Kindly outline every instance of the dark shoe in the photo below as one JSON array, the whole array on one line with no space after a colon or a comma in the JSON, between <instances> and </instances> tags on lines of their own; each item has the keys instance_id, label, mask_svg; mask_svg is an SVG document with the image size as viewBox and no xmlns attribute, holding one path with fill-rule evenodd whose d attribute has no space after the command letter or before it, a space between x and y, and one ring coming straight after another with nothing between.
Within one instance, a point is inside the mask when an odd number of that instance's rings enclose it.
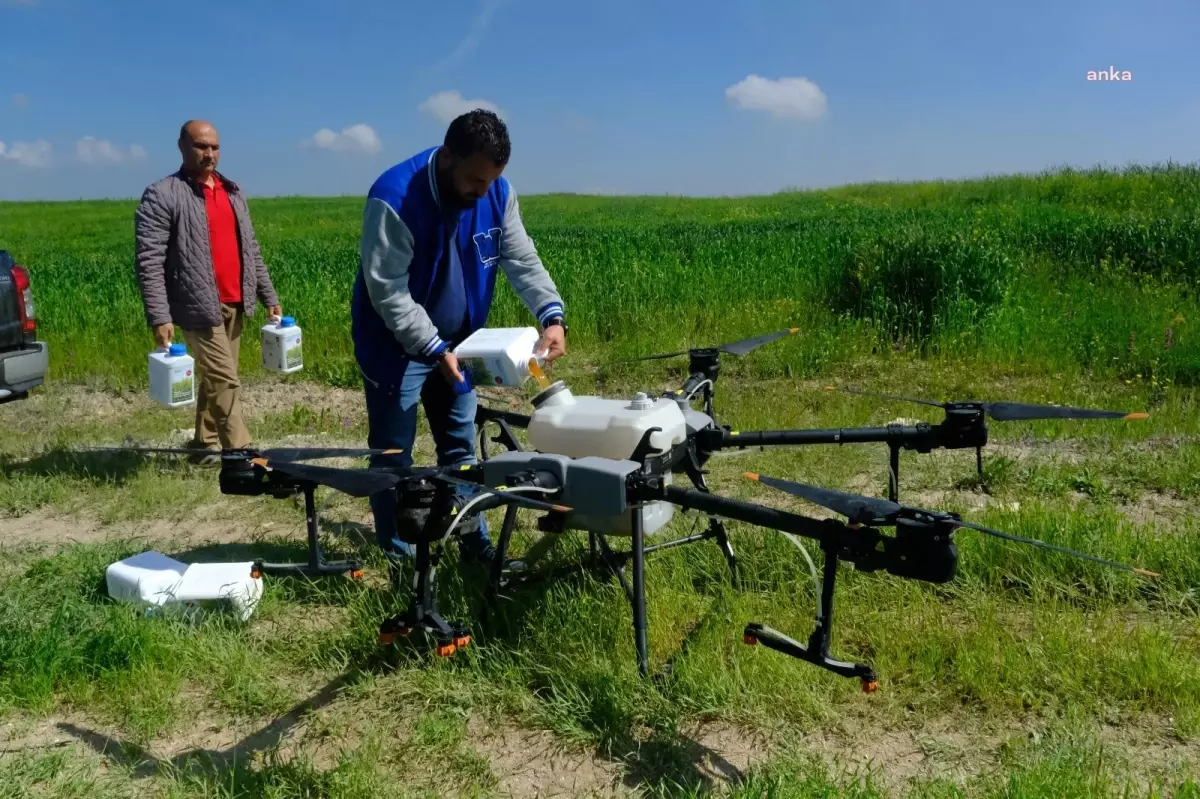
<instances>
[{"instance_id":1,"label":"dark shoe","mask_svg":"<svg viewBox=\"0 0 1200 799\"><path fill-rule=\"evenodd\" d=\"M208 454L195 453L187 457L190 464L204 466L213 466L221 464L221 448L208 447Z\"/></svg>"},{"instance_id":2,"label":"dark shoe","mask_svg":"<svg viewBox=\"0 0 1200 799\"><path fill-rule=\"evenodd\" d=\"M484 546L468 549L460 547L460 555L463 563L478 563L491 570L494 566L499 554L498 550L492 543ZM522 572L526 571L526 565L523 561L515 559L505 559L503 570L509 572Z\"/></svg>"}]
</instances>

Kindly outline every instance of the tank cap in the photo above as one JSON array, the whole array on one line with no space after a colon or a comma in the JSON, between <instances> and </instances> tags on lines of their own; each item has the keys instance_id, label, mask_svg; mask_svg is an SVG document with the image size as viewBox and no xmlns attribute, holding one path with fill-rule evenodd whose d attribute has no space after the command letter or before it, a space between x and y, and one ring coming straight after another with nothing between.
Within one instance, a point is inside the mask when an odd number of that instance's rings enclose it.
<instances>
[{"instance_id":1,"label":"tank cap","mask_svg":"<svg viewBox=\"0 0 1200 799\"><path fill-rule=\"evenodd\" d=\"M170 356L178 356L185 355L187 350L185 345L180 343L174 343L169 346L168 352Z\"/></svg>"},{"instance_id":2,"label":"tank cap","mask_svg":"<svg viewBox=\"0 0 1200 799\"><path fill-rule=\"evenodd\" d=\"M279 326L286 328L295 326L295 322L294 317L290 316L282 316Z\"/></svg>"},{"instance_id":3,"label":"tank cap","mask_svg":"<svg viewBox=\"0 0 1200 799\"><path fill-rule=\"evenodd\" d=\"M654 404L654 401L650 399L645 392L637 392L634 396L629 408L635 410L643 410L651 408Z\"/></svg>"},{"instance_id":4,"label":"tank cap","mask_svg":"<svg viewBox=\"0 0 1200 799\"><path fill-rule=\"evenodd\" d=\"M540 407L544 402L567 388L564 380L558 380L536 395L531 401L535 408Z\"/></svg>"}]
</instances>

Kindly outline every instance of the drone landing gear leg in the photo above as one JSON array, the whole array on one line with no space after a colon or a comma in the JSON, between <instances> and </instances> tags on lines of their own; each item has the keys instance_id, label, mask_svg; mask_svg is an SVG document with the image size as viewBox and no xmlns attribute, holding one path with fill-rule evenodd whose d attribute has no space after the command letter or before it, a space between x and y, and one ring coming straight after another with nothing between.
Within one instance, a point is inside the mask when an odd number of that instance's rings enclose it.
<instances>
[{"instance_id":1,"label":"drone landing gear leg","mask_svg":"<svg viewBox=\"0 0 1200 799\"><path fill-rule=\"evenodd\" d=\"M877 677L867 664L845 662L832 659L829 654L830 636L832 624L834 589L837 567L837 543L823 543L825 559L820 612L817 619L817 625L806 646L780 632L757 622L751 622L744 628L744 642L750 645L760 643L769 648L818 666L840 676L857 678L861 681L864 692L873 693L877 688Z\"/></svg>"},{"instance_id":2,"label":"drone landing gear leg","mask_svg":"<svg viewBox=\"0 0 1200 799\"><path fill-rule=\"evenodd\" d=\"M632 553L633 567L632 571L633 593L632 599L633 619L639 674L643 678L647 676L649 669L647 639L647 620L645 596L644 567L644 532L642 515L640 509L632 511Z\"/></svg>"},{"instance_id":3,"label":"drone landing gear leg","mask_svg":"<svg viewBox=\"0 0 1200 799\"><path fill-rule=\"evenodd\" d=\"M493 600L498 600L500 590L503 586L503 570L512 536L517 518L518 509L517 505L509 505L506 510L497 549L497 555L492 572L492 592Z\"/></svg>"},{"instance_id":4,"label":"drone landing gear leg","mask_svg":"<svg viewBox=\"0 0 1200 799\"><path fill-rule=\"evenodd\" d=\"M890 445L889 469L889 499L893 502L898 502L899 480L899 459L900 449L897 444Z\"/></svg>"},{"instance_id":5,"label":"drone landing gear leg","mask_svg":"<svg viewBox=\"0 0 1200 799\"><path fill-rule=\"evenodd\" d=\"M738 579L737 560L727 533L723 523L718 519L714 518L710 520L710 534L716 538L717 542L725 556L731 572L731 579L734 586L738 586Z\"/></svg>"},{"instance_id":6,"label":"drone landing gear leg","mask_svg":"<svg viewBox=\"0 0 1200 799\"><path fill-rule=\"evenodd\" d=\"M303 486L305 500L308 553L308 564L275 564L256 559L252 567L252 576L256 578L266 574L275 575L302 575L315 577L346 573L355 580L363 576L362 566L357 559L330 562L324 561L319 542L319 531L315 499L315 484L307 484Z\"/></svg>"},{"instance_id":7,"label":"drone landing gear leg","mask_svg":"<svg viewBox=\"0 0 1200 799\"><path fill-rule=\"evenodd\" d=\"M378 640L381 645L391 645L398 636L408 636L415 630L422 630L434 636L437 641L436 655L443 657L453 655L456 650L464 648L470 644L470 635L464 627L448 622L438 612L434 586L437 560L440 556L432 554L429 543L423 542L416 545L415 582L410 607L404 614L385 619L379 627Z\"/></svg>"}]
</instances>

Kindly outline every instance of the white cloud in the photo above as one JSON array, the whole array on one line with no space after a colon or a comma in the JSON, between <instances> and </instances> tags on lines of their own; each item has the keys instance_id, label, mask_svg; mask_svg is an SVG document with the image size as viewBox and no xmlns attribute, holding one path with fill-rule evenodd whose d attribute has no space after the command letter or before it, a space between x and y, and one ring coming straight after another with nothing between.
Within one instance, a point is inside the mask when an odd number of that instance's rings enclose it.
<instances>
[{"instance_id":1,"label":"white cloud","mask_svg":"<svg viewBox=\"0 0 1200 799\"><path fill-rule=\"evenodd\" d=\"M431 71L440 71L470 55L479 45L488 29L495 14L507 0L484 0L483 7L480 13L475 17L467 34L447 57L433 67Z\"/></svg>"},{"instance_id":2,"label":"white cloud","mask_svg":"<svg viewBox=\"0 0 1200 799\"><path fill-rule=\"evenodd\" d=\"M773 117L813 121L824 115L827 109L827 97L817 85L805 78L785 77L774 81L751 73L742 81L725 89L726 100L734 107L746 110L769 112Z\"/></svg>"},{"instance_id":3,"label":"white cloud","mask_svg":"<svg viewBox=\"0 0 1200 799\"><path fill-rule=\"evenodd\" d=\"M23 109L27 107L29 103L28 95L23 94L13 94L11 100L13 106L18 109Z\"/></svg>"},{"instance_id":4,"label":"white cloud","mask_svg":"<svg viewBox=\"0 0 1200 799\"><path fill-rule=\"evenodd\" d=\"M365 124L356 124L343 129L339 134L328 128L322 128L312 138L309 142L319 147L340 152L346 152L371 155L380 151L382 145L378 136L372 128Z\"/></svg>"},{"instance_id":5,"label":"white cloud","mask_svg":"<svg viewBox=\"0 0 1200 799\"><path fill-rule=\"evenodd\" d=\"M465 99L458 90L448 90L440 92L429 97L418 106L418 110L443 123L448 123L462 114L480 108L492 111L498 115L505 116L495 104L483 99Z\"/></svg>"},{"instance_id":6,"label":"white cloud","mask_svg":"<svg viewBox=\"0 0 1200 799\"><path fill-rule=\"evenodd\" d=\"M10 146L6 146L4 142L0 140L0 160L9 160L26 167L35 168L40 168L49 166L51 162L52 150L50 143L44 140L40 140L33 142L15 142Z\"/></svg>"},{"instance_id":7,"label":"white cloud","mask_svg":"<svg viewBox=\"0 0 1200 799\"><path fill-rule=\"evenodd\" d=\"M97 139L91 136L85 136L77 141L75 149L77 159L85 164L98 165L120 164L129 161L138 161L145 160L147 155L145 150L140 144L133 144L127 149L122 149L106 139Z\"/></svg>"}]
</instances>

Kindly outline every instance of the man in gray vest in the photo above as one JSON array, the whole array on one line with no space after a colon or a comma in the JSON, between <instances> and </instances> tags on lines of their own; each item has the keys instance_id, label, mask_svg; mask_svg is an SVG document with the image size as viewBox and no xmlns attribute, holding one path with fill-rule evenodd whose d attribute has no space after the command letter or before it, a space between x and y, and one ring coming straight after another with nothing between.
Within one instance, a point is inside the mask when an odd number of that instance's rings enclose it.
<instances>
[{"instance_id":1,"label":"man in gray vest","mask_svg":"<svg viewBox=\"0 0 1200 799\"><path fill-rule=\"evenodd\" d=\"M267 308L271 317L279 318L283 312L259 249L244 194L236 184L217 171L221 144L216 129L207 122L192 119L181 127L178 143L183 162L179 170L146 188L135 214L136 267L146 318L159 347L168 347L178 326L196 362L197 393L194 447L213 450L215 454L195 460L202 463L217 463L219 449L250 447L252 439L242 416L238 370L239 343L245 317L253 317L257 299Z\"/></svg>"}]
</instances>

